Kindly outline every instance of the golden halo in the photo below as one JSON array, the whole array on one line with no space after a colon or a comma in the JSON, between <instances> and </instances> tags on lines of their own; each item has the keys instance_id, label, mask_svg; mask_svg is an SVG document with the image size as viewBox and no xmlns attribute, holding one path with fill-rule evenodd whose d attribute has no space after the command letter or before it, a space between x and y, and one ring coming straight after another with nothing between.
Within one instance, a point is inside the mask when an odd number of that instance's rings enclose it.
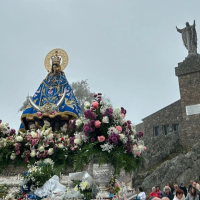
<instances>
[{"instance_id":1,"label":"golden halo","mask_svg":"<svg viewBox=\"0 0 200 200\"><path fill-rule=\"evenodd\" d=\"M62 49L56 48L58 49L54 49L49 52L46 56L44 62L45 67L49 73L50 72L51 72L52 65L51 63L51 59L52 57L57 55L61 57L62 59L62 63L60 64L62 72L65 69L68 63L68 54Z\"/></svg>"}]
</instances>

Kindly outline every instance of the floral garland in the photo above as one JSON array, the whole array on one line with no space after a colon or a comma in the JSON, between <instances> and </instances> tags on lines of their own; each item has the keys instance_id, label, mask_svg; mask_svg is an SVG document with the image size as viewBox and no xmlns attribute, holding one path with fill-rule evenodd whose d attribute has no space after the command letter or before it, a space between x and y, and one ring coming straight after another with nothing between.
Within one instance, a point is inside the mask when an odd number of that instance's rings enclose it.
<instances>
[{"instance_id":1,"label":"floral garland","mask_svg":"<svg viewBox=\"0 0 200 200\"><path fill-rule=\"evenodd\" d=\"M142 154L146 149L142 140L143 132L136 133L135 127L130 120L125 120L126 112L125 108L114 108L102 102L101 93L94 95L94 103L85 102L84 106L85 110L82 116L78 119L69 121L69 131L72 136L70 137L61 133L54 133L51 128L45 130L45 127L40 130L15 133L14 129L10 129L7 123L4 125L0 119L0 169L3 170L9 163L13 163L16 165L27 165L27 163L32 164L39 160L42 160L46 158L51 158L54 162L56 166L60 166L60 169L65 166L70 164L73 165L75 170L80 168L92 161L96 162L100 164L107 163L111 163L115 169L115 173L119 173L121 169L125 169L125 171L130 172L136 168L140 163Z\"/></svg>"},{"instance_id":2,"label":"floral garland","mask_svg":"<svg viewBox=\"0 0 200 200\"><path fill-rule=\"evenodd\" d=\"M118 108L113 109L113 108L101 102L101 93L97 93L99 94L94 95L94 101L91 105L89 102L85 102L84 107L85 107L84 116L70 123L71 128L75 129L74 137L69 138L70 147L72 151L76 150L76 157L74 160L74 164L75 170L83 166L83 163L87 164L93 159L100 164L105 163L111 163L115 167L117 174L123 168L127 171L132 171L139 165L140 157L146 148L142 139L143 135L143 132L136 133L135 128L132 124L130 120L125 120L126 110L123 108L120 109ZM120 165L120 161L122 162Z\"/></svg>"}]
</instances>

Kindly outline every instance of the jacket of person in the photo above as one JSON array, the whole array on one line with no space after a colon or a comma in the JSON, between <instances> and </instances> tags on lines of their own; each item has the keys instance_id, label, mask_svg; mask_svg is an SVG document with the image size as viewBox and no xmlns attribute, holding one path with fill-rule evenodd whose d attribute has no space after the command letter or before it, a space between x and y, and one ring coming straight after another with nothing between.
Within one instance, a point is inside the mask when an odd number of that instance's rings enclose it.
<instances>
[{"instance_id":1,"label":"jacket of person","mask_svg":"<svg viewBox=\"0 0 200 200\"><path fill-rule=\"evenodd\" d=\"M140 199L141 200L146 200L146 196L145 192L140 192L138 195Z\"/></svg>"},{"instance_id":2,"label":"jacket of person","mask_svg":"<svg viewBox=\"0 0 200 200\"><path fill-rule=\"evenodd\" d=\"M159 194L156 192L152 192L148 195L151 197L156 197L160 198Z\"/></svg>"},{"instance_id":3,"label":"jacket of person","mask_svg":"<svg viewBox=\"0 0 200 200\"><path fill-rule=\"evenodd\" d=\"M173 200L185 200L185 198L184 193L181 199L178 199L175 195L174 198Z\"/></svg>"},{"instance_id":4,"label":"jacket of person","mask_svg":"<svg viewBox=\"0 0 200 200\"><path fill-rule=\"evenodd\" d=\"M183 190L185 197L187 196L187 190L185 186L183 187L180 186L179 188L182 190Z\"/></svg>"},{"instance_id":5,"label":"jacket of person","mask_svg":"<svg viewBox=\"0 0 200 200\"><path fill-rule=\"evenodd\" d=\"M167 194L168 193L163 193L163 196L161 197L167 197L171 200L173 200L174 196L174 194L170 192Z\"/></svg>"},{"instance_id":6,"label":"jacket of person","mask_svg":"<svg viewBox=\"0 0 200 200\"><path fill-rule=\"evenodd\" d=\"M190 193L189 192L185 200L194 200L199 200L199 195L197 194L195 199L193 197L193 195L192 197Z\"/></svg>"}]
</instances>

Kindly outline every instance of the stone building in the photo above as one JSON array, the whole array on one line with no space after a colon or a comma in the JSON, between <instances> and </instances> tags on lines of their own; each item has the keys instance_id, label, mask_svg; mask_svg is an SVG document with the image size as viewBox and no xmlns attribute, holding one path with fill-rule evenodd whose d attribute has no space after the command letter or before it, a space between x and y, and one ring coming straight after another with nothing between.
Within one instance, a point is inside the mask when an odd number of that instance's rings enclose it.
<instances>
[{"instance_id":1,"label":"stone building","mask_svg":"<svg viewBox=\"0 0 200 200\"><path fill-rule=\"evenodd\" d=\"M180 91L180 95L181 99L154 113L142 119L143 123L136 126L136 130L143 130L145 134L145 137L156 137L160 135L166 135L170 132L174 132L175 134L179 134L180 140L180 144L189 149L195 144L199 141L200 137L200 55L198 54L196 55L191 55L189 56L175 68L175 73L178 78Z\"/></svg>"}]
</instances>

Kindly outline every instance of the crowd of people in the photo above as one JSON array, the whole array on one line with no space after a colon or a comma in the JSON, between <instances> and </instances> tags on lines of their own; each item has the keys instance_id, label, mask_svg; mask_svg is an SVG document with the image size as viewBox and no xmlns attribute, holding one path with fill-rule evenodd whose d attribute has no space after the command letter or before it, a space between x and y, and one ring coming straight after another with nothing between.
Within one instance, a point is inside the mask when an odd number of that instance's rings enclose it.
<instances>
[{"instance_id":1,"label":"crowd of people","mask_svg":"<svg viewBox=\"0 0 200 200\"><path fill-rule=\"evenodd\" d=\"M199 182L193 181L195 180L190 180L190 183L188 188L186 188L186 186L182 183L179 187L176 183L173 187L170 183L166 183L166 184L162 191L159 186L156 186L152 188L152 192L148 195L147 196L141 187L138 188L138 194L136 198L136 199L141 200L182 200L200 200L200 186Z\"/></svg>"}]
</instances>

